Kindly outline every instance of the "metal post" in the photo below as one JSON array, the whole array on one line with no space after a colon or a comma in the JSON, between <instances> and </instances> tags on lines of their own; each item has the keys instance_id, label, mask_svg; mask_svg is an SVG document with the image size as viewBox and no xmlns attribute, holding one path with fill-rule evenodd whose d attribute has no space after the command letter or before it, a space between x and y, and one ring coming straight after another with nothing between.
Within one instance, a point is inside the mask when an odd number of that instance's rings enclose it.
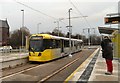
<instances>
[{"instance_id":1,"label":"metal post","mask_svg":"<svg viewBox=\"0 0 120 83\"><path fill-rule=\"evenodd\" d=\"M60 29L59 24L60 18L59 20L54 22L55 23L57 23L58 33L58 37L59 35L59 27Z\"/></svg>"},{"instance_id":2,"label":"metal post","mask_svg":"<svg viewBox=\"0 0 120 83\"><path fill-rule=\"evenodd\" d=\"M79 33L78 35L78 40L79 38Z\"/></svg>"},{"instance_id":3,"label":"metal post","mask_svg":"<svg viewBox=\"0 0 120 83\"><path fill-rule=\"evenodd\" d=\"M120 14L120 1L118 2L118 14ZM119 30L118 33L120 34L120 23L118 23L118 30ZM119 15L120 16L120 15Z\"/></svg>"},{"instance_id":4,"label":"metal post","mask_svg":"<svg viewBox=\"0 0 120 83\"><path fill-rule=\"evenodd\" d=\"M83 29L83 34L85 29L86 30L88 30L88 43L89 47L87 48L90 48L90 28L87 28Z\"/></svg>"},{"instance_id":5,"label":"metal post","mask_svg":"<svg viewBox=\"0 0 120 83\"><path fill-rule=\"evenodd\" d=\"M59 21L57 21L58 29L58 37L59 35L59 27L60 29L59 25Z\"/></svg>"},{"instance_id":6,"label":"metal post","mask_svg":"<svg viewBox=\"0 0 120 83\"><path fill-rule=\"evenodd\" d=\"M120 35L120 23L118 23L118 37L117 46L118 44L117 51L117 56L119 56L119 51L120 47L119 46L120 38L119 33ZM120 17L119 13L120 15L120 0L118 3L118 14ZM120 60L119 59L119 61L120 61ZM120 76L120 73L119 74Z\"/></svg>"},{"instance_id":7,"label":"metal post","mask_svg":"<svg viewBox=\"0 0 120 83\"><path fill-rule=\"evenodd\" d=\"M68 12L69 12L69 43L70 49L69 56L73 56L71 54L72 49L71 44L71 36L72 34L71 23L70 13L72 9L71 7Z\"/></svg>"},{"instance_id":8,"label":"metal post","mask_svg":"<svg viewBox=\"0 0 120 83\"><path fill-rule=\"evenodd\" d=\"M20 10L22 11L22 28L24 28L24 10ZM24 38L23 31L21 29L22 33L22 48L24 45Z\"/></svg>"},{"instance_id":9,"label":"metal post","mask_svg":"<svg viewBox=\"0 0 120 83\"><path fill-rule=\"evenodd\" d=\"M94 34L95 32L95 28L87 28L83 29L83 34L85 29L86 30L88 30L88 43L89 47L87 48L90 48L91 43L90 32L91 29L94 29Z\"/></svg>"},{"instance_id":10,"label":"metal post","mask_svg":"<svg viewBox=\"0 0 120 83\"><path fill-rule=\"evenodd\" d=\"M59 35L59 27L60 29L59 24L59 20L54 22L57 23L58 33L58 37Z\"/></svg>"},{"instance_id":11,"label":"metal post","mask_svg":"<svg viewBox=\"0 0 120 83\"><path fill-rule=\"evenodd\" d=\"M39 25L42 23L38 23L37 26L37 32L39 35Z\"/></svg>"},{"instance_id":12,"label":"metal post","mask_svg":"<svg viewBox=\"0 0 120 83\"><path fill-rule=\"evenodd\" d=\"M90 49L90 28L88 28L88 35L89 39L88 37L88 43Z\"/></svg>"}]
</instances>

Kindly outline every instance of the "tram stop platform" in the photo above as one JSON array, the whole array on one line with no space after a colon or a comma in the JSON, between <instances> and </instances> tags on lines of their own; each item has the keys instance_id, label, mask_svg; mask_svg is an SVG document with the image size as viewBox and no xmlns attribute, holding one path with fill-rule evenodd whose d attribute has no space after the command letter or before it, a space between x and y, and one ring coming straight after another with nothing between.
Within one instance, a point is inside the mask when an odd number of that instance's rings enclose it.
<instances>
[{"instance_id":1,"label":"tram stop platform","mask_svg":"<svg viewBox=\"0 0 120 83\"><path fill-rule=\"evenodd\" d=\"M120 78L119 74L120 76L120 71L117 70L120 69L120 63L117 58L114 58L112 62L113 62L113 74L111 75L105 75L105 71L106 73L107 71L106 63L104 58L102 58L102 53L99 47L95 52L91 55L90 56L86 61L81 64L83 65L81 65L65 80L69 82L67 83L71 82L75 82L77 81L79 83L100 83L98 82L102 83L100 82L105 83L120 83Z\"/></svg>"},{"instance_id":2,"label":"tram stop platform","mask_svg":"<svg viewBox=\"0 0 120 83\"><path fill-rule=\"evenodd\" d=\"M28 56L28 53L0 53L0 69L8 68L11 67L15 67L17 65L23 64L28 62L28 58L27 60Z\"/></svg>"},{"instance_id":3,"label":"tram stop platform","mask_svg":"<svg viewBox=\"0 0 120 83\"><path fill-rule=\"evenodd\" d=\"M98 56L97 60L94 67L90 77L88 81L115 81L113 82L118 81L116 82L120 81L120 77L119 76L120 72L118 71L120 63L119 64L118 59L114 58L112 62L113 62L113 74L111 75L105 75L105 72L107 72L107 68L105 59L103 58L102 57L102 53L101 50Z\"/></svg>"}]
</instances>

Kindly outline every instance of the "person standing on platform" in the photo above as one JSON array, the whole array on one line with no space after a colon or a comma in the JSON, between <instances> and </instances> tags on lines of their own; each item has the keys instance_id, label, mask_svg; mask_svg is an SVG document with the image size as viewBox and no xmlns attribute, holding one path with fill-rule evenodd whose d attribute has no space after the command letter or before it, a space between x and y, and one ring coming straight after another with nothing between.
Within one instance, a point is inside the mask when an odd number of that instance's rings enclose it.
<instances>
[{"instance_id":1,"label":"person standing on platform","mask_svg":"<svg viewBox=\"0 0 120 83\"><path fill-rule=\"evenodd\" d=\"M108 36L105 36L102 42L101 41L102 53L102 57L105 58L107 67L107 72L104 74L108 75L112 75L113 71L113 66L112 62L113 58L113 47L112 42L109 38Z\"/></svg>"}]
</instances>

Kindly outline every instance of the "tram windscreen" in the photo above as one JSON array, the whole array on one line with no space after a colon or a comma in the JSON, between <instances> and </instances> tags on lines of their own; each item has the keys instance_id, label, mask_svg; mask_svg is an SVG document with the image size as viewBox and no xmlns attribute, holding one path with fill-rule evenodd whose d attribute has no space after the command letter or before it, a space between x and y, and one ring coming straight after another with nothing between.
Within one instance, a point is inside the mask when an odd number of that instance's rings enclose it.
<instances>
[{"instance_id":1,"label":"tram windscreen","mask_svg":"<svg viewBox=\"0 0 120 83\"><path fill-rule=\"evenodd\" d=\"M43 44L42 40L31 40L30 43L30 51L32 51L39 52L43 50Z\"/></svg>"},{"instance_id":2,"label":"tram windscreen","mask_svg":"<svg viewBox=\"0 0 120 83\"><path fill-rule=\"evenodd\" d=\"M30 42L29 51L38 52L43 51L43 39L40 37L32 37L30 40Z\"/></svg>"},{"instance_id":3,"label":"tram windscreen","mask_svg":"<svg viewBox=\"0 0 120 83\"><path fill-rule=\"evenodd\" d=\"M31 37L30 41L29 50L29 51L36 52L41 52L45 50L46 49L51 49L53 46L52 40L50 39L43 39L42 37L38 36L34 37Z\"/></svg>"}]
</instances>

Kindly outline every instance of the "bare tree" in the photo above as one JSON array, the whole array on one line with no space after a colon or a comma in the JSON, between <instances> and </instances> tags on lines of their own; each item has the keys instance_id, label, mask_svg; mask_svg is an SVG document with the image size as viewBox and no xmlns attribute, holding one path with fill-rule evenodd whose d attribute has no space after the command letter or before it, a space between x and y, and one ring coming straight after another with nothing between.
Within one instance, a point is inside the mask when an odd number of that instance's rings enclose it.
<instances>
[{"instance_id":1,"label":"bare tree","mask_svg":"<svg viewBox=\"0 0 120 83\"><path fill-rule=\"evenodd\" d=\"M15 30L11 33L10 40L10 45L14 48L20 48L18 47L22 46L22 31L23 33L24 42L23 43L25 47L26 40L26 36L30 36L30 34L29 30L25 27L20 29Z\"/></svg>"}]
</instances>

